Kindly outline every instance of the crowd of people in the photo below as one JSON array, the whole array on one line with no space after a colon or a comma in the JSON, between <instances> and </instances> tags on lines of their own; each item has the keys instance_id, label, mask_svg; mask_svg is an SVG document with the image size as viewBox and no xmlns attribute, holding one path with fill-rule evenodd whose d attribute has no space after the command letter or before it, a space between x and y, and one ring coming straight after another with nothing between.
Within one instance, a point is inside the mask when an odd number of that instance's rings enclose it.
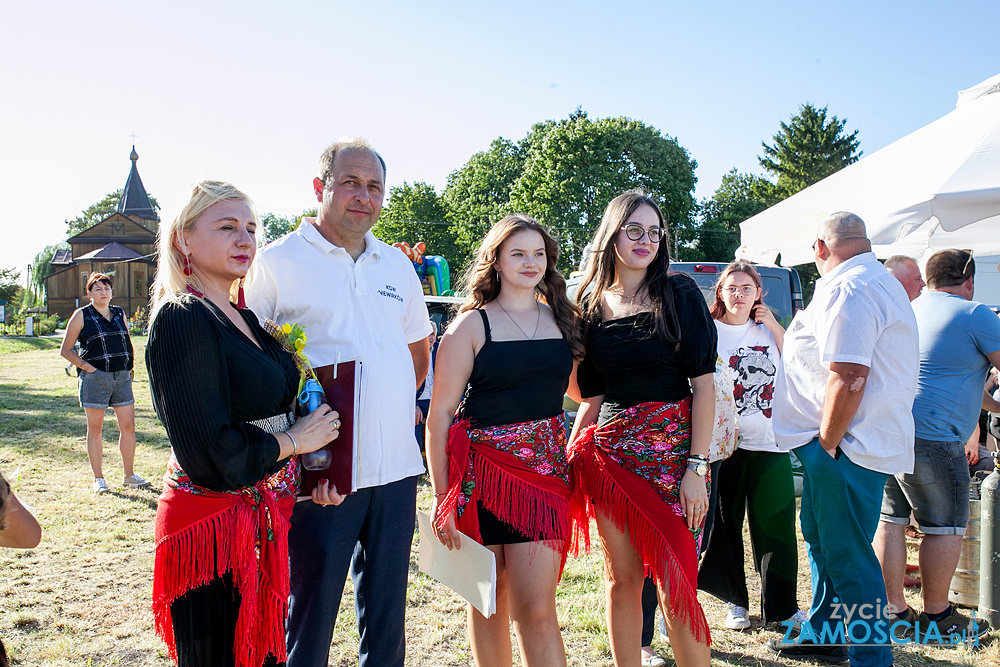
<instances>
[{"instance_id":1,"label":"crowd of people","mask_svg":"<svg viewBox=\"0 0 1000 667\"><path fill-rule=\"evenodd\" d=\"M946 594L968 518L967 446L981 408L1000 411L983 386L989 366L1000 366L1000 318L973 301L975 264L970 251L942 250L926 263L926 293L918 265L906 257L877 262L860 217L836 212L821 223L813 247L820 277L811 303L784 329L767 306L765 289L753 264L738 260L721 271L710 306L691 277L670 271L668 227L655 199L638 190L612 198L596 230L578 294L572 300L557 266L560 248L544 225L521 213L502 218L486 234L465 277L466 302L439 339L408 258L372 235L385 191L386 162L364 139L347 138L326 148L313 184L319 212L288 235L258 250L256 213L248 196L228 183L202 181L174 222L162 227L146 357L153 406L173 446L156 515L153 603L156 629L179 665L326 665L347 575L353 576L362 666L404 665L406 589L423 444L434 497L431 511L436 539L452 550L473 539L493 551L497 566L497 613L488 618L469 605L468 632L474 660L480 667L512 664L511 628L524 666L567 664L554 597L568 555L590 545L592 523L604 558L608 641L615 666L666 664L650 647L651 617L659 606L676 665L708 667L711 636L698 588L729 604L725 628L746 631L758 601L762 624L799 628L837 625L839 605L888 605L897 622L937 624L941 633L988 630L949 605ZM105 275L94 274L86 286L92 303L73 314L61 354L81 369L80 402L87 412L87 441L97 492L108 491L101 468L101 422L109 406L119 419L125 486L147 485L131 468L135 444L131 345ZM340 436L338 407L324 405L298 420L291 411L303 370L269 327L297 323L309 333L305 354L314 368L363 359L357 488L350 493L322 482L299 503L300 458ZM779 655L876 666L892 664L891 639L830 644L786 636L766 644ZM923 608L918 615L902 595L906 553L902 532L912 513L925 536L920 549ZM721 461L712 451L719 367L729 376L739 433ZM794 488L789 450L803 465L801 526L812 574L812 606L799 609ZM742 540L747 521L761 598L750 601ZM581 404L570 429L562 416L564 394ZM10 495L8 521L29 516ZM15 547L39 541L22 525Z\"/></svg>"}]
</instances>

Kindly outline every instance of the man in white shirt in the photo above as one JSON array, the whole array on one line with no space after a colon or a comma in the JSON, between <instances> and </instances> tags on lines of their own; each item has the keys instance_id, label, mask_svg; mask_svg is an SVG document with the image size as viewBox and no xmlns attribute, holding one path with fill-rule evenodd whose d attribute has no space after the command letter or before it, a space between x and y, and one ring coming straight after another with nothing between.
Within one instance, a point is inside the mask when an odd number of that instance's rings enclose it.
<instances>
[{"instance_id":1,"label":"man in white shirt","mask_svg":"<svg viewBox=\"0 0 1000 667\"><path fill-rule=\"evenodd\" d=\"M885 615L886 594L880 567L871 544L879 520L882 491L889 474L912 471L914 426L911 411L919 366L916 323L903 286L874 258L863 221L853 213L832 214L821 223L814 249L820 277L809 307L796 315L785 335L782 362L776 384L773 417L775 440L782 449L794 449L805 471L800 520L812 571L813 599L809 620L796 641L770 640L767 648L784 656L849 662L856 666L881 666L893 664Z\"/></svg>"},{"instance_id":2,"label":"man in white shirt","mask_svg":"<svg viewBox=\"0 0 1000 667\"><path fill-rule=\"evenodd\" d=\"M292 517L289 541L291 588L287 634L289 667L313 667L327 664L333 629L349 567L353 575L360 640L360 666L403 667L405 644L405 605L409 554L415 518L416 482L424 467L414 436L414 396L427 371L429 355L427 340L431 327L418 278L405 254L375 238L369 231L379 217L385 188L385 163L364 139L352 138L336 141L323 154L313 188L320 204L317 219L305 219L295 231L260 250L247 282L247 304L259 318L302 325L309 340L304 351L315 367L358 359L362 361L359 449L358 489L338 506L299 502Z\"/></svg>"}]
</instances>

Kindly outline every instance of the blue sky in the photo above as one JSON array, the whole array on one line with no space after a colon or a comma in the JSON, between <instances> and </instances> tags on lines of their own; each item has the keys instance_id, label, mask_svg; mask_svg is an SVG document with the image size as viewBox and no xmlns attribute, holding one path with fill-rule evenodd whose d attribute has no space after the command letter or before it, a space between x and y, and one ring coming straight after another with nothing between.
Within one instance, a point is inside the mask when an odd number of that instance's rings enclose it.
<instances>
[{"instance_id":1,"label":"blue sky","mask_svg":"<svg viewBox=\"0 0 1000 667\"><path fill-rule=\"evenodd\" d=\"M292 215L314 205L310 183L320 151L336 136L366 135L387 159L389 186L422 180L442 189L449 174L497 137L520 140L534 122L564 118L580 105L591 117L625 116L642 121L677 139L698 163L697 198L709 197L729 168L758 172L759 149L804 102L826 107L860 132L862 151L871 153L954 109L957 92L1000 72L1000 47L991 32L1000 17L999 2L632 2L419 2L260 1L57 2L8 4L0 30L0 221L6 241L0 245L0 267L24 268L44 245L65 239L65 221L126 182L133 131L143 182L162 204L161 217L171 219L182 206L193 183L205 177L230 180L253 196L260 210Z\"/></svg>"}]
</instances>

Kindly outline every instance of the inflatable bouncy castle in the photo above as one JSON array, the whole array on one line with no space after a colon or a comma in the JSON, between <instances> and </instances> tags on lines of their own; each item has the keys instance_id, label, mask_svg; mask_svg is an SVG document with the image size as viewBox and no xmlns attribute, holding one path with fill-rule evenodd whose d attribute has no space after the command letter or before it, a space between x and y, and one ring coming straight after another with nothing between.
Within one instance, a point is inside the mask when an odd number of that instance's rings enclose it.
<instances>
[{"instance_id":1,"label":"inflatable bouncy castle","mask_svg":"<svg viewBox=\"0 0 1000 667\"><path fill-rule=\"evenodd\" d=\"M427 246L421 241L412 246L404 242L397 242L392 245L399 249L410 259L423 286L424 294L438 296L452 296L455 292L451 289L450 280L450 272L448 264L444 257L433 255L424 255Z\"/></svg>"}]
</instances>

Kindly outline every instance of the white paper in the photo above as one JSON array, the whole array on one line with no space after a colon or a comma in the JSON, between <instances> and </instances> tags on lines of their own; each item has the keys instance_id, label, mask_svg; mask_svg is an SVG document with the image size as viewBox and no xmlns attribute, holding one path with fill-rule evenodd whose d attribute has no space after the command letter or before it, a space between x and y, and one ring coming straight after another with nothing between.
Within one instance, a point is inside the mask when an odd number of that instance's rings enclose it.
<instances>
[{"instance_id":1,"label":"white paper","mask_svg":"<svg viewBox=\"0 0 1000 667\"><path fill-rule=\"evenodd\" d=\"M494 553L465 534L461 534L461 549L450 550L437 539L431 519L427 513L418 510L419 550L419 569L457 593L488 618L496 612L496 562Z\"/></svg>"}]
</instances>

